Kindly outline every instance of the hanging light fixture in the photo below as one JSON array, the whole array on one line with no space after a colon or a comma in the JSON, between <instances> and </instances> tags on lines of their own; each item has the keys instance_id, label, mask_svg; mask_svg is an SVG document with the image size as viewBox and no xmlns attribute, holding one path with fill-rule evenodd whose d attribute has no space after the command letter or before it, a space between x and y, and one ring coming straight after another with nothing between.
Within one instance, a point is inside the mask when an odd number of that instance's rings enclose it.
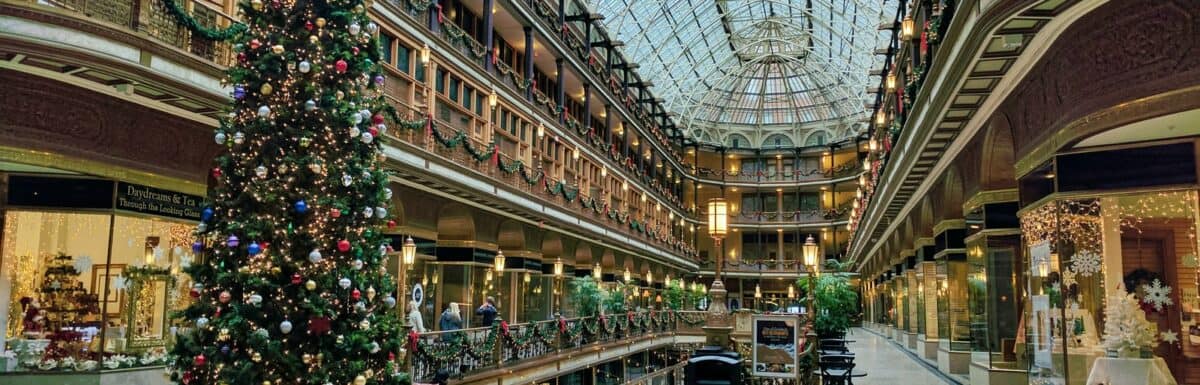
<instances>
[{"instance_id":1,"label":"hanging light fixture","mask_svg":"<svg viewBox=\"0 0 1200 385\"><path fill-rule=\"evenodd\" d=\"M626 283L630 282L631 278L631 273L629 269L627 267L623 273L623 276L624 280Z\"/></svg>"},{"instance_id":2,"label":"hanging light fixture","mask_svg":"<svg viewBox=\"0 0 1200 385\"><path fill-rule=\"evenodd\" d=\"M856 189L856 198L861 199L863 195L862 188L860 187Z\"/></svg>"},{"instance_id":3,"label":"hanging light fixture","mask_svg":"<svg viewBox=\"0 0 1200 385\"><path fill-rule=\"evenodd\" d=\"M402 253L402 257L405 265L411 268L415 261L416 246L414 241L409 235L404 242L401 249Z\"/></svg>"},{"instance_id":4,"label":"hanging light fixture","mask_svg":"<svg viewBox=\"0 0 1200 385\"><path fill-rule=\"evenodd\" d=\"M543 137L544 135L544 127L540 120L536 129L536 135L539 139Z\"/></svg>"},{"instance_id":5,"label":"hanging light fixture","mask_svg":"<svg viewBox=\"0 0 1200 385\"><path fill-rule=\"evenodd\" d=\"M754 294L754 298L759 299L761 299L762 298L762 294L761 290L760 285L756 283Z\"/></svg>"},{"instance_id":6,"label":"hanging light fixture","mask_svg":"<svg viewBox=\"0 0 1200 385\"><path fill-rule=\"evenodd\" d=\"M430 48L427 44L423 44L423 45L420 51L420 60L422 65L426 65L430 62L431 58L431 52Z\"/></svg>"},{"instance_id":7,"label":"hanging light fixture","mask_svg":"<svg viewBox=\"0 0 1200 385\"><path fill-rule=\"evenodd\" d=\"M494 87L492 87L491 92L488 96L488 99L489 107L494 108L497 106L498 102L498 95Z\"/></svg>"},{"instance_id":8,"label":"hanging light fixture","mask_svg":"<svg viewBox=\"0 0 1200 385\"><path fill-rule=\"evenodd\" d=\"M868 147L869 151L873 153L878 151L879 149L878 140L874 137L873 137L869 140L868 145Z\"/></svg>"},{"instance_id":9,"label":"hanging light fixture","mask_svg":"<svg viewBox=\"0 0 1200 385\"><path fill-rule=\"evenodd\" d=\"M894 71L888 74L886 78L886 87L888 92L894 92L896 88L897 77Z\"/></svg>"},{"instance_id":10,"label":"hanging light fixture","mask_svg":"<svg viewBox=\"0 0 1200 385\"><path fill-rule=\"evenodd\" d=\"M871 162L869 158L864 158L863 163L863 171L870 171L871 167Z\"/></svg>"},{"instance_id":11,"label":"hanging light fixture","mask_svg":"<svg viewBox=\"0 0 1200 385\"><path fill-rule=\"evenodd\" d=\"M805 264L810 268L810 271L815 271L818 257L819 247L815 241L814 237L810 234L803 245L802 250Z\"/></svg>"},{"instance_id":12,"label":"hanging light fixture","mask_svg":"<svg viewBox=\"0 0 1200 385\"><path fill-rule=\"evenodd\" d=\"M523 282L526 283L530 283L531 279L531 275L529 272L525 272L523 276Z\"/></svg>"},{"instance_id":13,"label":"hanging light fixture","mask_svg":"<svg viewBox=\"0 0 1200 385\"><path fill-rule=\"evenodd\" d=\"M601 265L597 262L594 266L592 271L592 275L593 277L596 281L600 281L602 278L602 270Z\"/></svg>"},{"instance_id":14,"label":"hanging light fixture","mask_svg":"<svg viewBox=\"0 0 1200 385\"><path fill-rule=\"evenodd\" d=\"M649 270L646 274L646 280L647 286L652 286L653 284L653 273L650 271Z\"/></svg>"},{"instance_id":15,"label":"hanging light fixture","mask_svg":"<svg viewBox=\"0 0 1200 385\"><path fill-rule=\"evenodd\" d=\"M882 128L886 126L887 122L887 114L883 109L877 110L875 122L878 128Z\"/></svg>"},{"instance_id":16,"label":"hanging light fixture","mask_svg":"<svg viewBox=\"0 0 1200 385\"><path fill-rule=\"evenodd\" d=\"M902 22L901 27L901 31L900 36L901 40L905 41L909 41L913 38L914 34L915 23L911 15L906 15Z\"/></svg>"},{"instance_id":17,"label":"hanging light fixture","mask_svg":"<svg viewBox=\"0 0 1200 385\"><path fill-rule=\"evenodd\" d=\"M608 177L607 176L607 168L606 166L602 168L601 175L604 178Z\"/></svg>"},{"instance_id":18,"label":"hanging light fixture","mask_svg":"<svg viewBox=\"0 0 1200 385\"><path fill-rule=\"evenodd\" d=\"M794 298L795 298L795 292L794 285L793 287L790 283L788 287L788 292L787 294L789 299Z\"/></svg>"},{"instance_id":19,"label":"hanging light fixture","mask_svg":"<svg viewBox=\"0 0 1200 385\"><path fill-rule=\"evenodd\" d=\"M494 270L498 273L503 273L505 266L506 258L503 254L502 251L498 250L496 255L494 259Z\"/></svg>"},{"instance_id":20,"label":"hanging light fixture","mask_svg":"<svg viewBox=\"0 0 1200 385\"><path fill-rule=\"evenodd\" d=\"M670 286L672 282L671 275L668 273L664 281L664 286Z\"/></svg>"},{"instance_id":21,"label":"hanging light fixture","mask_svg":"<svg viewBox=\"0 0 1200 385\"><path fill-rule=\"evenodd\" d=\"M555 277L561 278L563 276L563 272L564 268L562 259L558 258L554 263L553 268L553 272Z\"/></svg>"},{"instance_id":22,"label":"hanging light fixture","mask_svg":"<svg viewBox=\"0 0 1200 385\"><path fill-rule=\"evenodd\" d=\"M578 148L575 148L573 151L572 156L573 160L578 160L580 157L580 152Z\"/></svg>"}]
</instances>

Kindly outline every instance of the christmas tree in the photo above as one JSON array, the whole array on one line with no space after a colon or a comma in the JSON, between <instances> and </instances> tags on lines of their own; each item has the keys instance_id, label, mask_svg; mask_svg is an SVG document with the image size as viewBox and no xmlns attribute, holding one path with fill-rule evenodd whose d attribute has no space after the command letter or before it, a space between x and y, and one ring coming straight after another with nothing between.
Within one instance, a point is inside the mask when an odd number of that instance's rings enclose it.
<instances>
[{"instance_id":1,"label":"christmas tree","mask_svg":"<svg viewBox=\"0 0 1200 385\"><path fill-rule=\"evenodd\" d=\"M406 384L393 361L404 337L392 294L396 284L384 269L386 242L376 227L387 219L387 176L379 165L379 137L387 129L383 119L392 112L383 101L376 24L369 22L363 0L250 0L240 2L244 26L233 38L236 60L226 74L234 92L228 116L222 119L214 137L225 149L212 172L211 202L202 212L195 249L205 257L187 270L196 283L190 294L197 300L176 316L184 327L173 349L172 381L184 384L338 384Z\"/></svg>"}]
</instances>

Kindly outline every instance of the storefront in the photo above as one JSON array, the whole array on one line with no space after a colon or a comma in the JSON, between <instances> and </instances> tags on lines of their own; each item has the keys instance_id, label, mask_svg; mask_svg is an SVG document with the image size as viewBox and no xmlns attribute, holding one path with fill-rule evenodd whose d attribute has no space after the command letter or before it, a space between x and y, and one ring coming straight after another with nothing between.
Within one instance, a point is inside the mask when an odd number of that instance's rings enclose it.
<instances>
[{"instance_id":1,"label":"storefront","mask_svg":"<svg viewBox=\"0 0 1200 385\"><path fill-rule=\"evenodd\" d=\"M192 249L192 233L201 215L203 199L195 187L185 192L20 163L2 163L3 198L3 234L0 240L0 322L5 328L3 338L5 349L0 372L70 372L76 374L161 366L178 329L168 314L189 304L191 281L180 270L197 261Z\"/></svg>"},{"instance_id":2,"label":"storefront","mask_svg":"<svg viewBox=\"0 0 1200 385\"><path fill-rule=\"evenodd\" d=\"M1031 383L1084 384L1102 357L1160 357L1179 384L1200 383L1200 303L1197 298L1198 269L1196 144L1195 138L1098 146L1060 153L1020 179L1022 208L1019 213L1024 252L1027 300L1023 307L1017 350L1027 356Z\"/></svg>"}]
</instances>

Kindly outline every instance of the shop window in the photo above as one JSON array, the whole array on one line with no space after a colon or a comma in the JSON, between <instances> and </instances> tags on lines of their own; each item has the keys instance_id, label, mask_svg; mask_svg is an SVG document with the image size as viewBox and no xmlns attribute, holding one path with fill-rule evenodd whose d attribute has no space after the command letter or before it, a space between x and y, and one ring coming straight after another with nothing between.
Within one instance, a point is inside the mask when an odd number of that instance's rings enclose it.
<instances>
[{"instance_id":1,"label":"shop window","mask_svg":"<svg viewBox=\"0 0 1200 385\"><path fill-rule=\"evenodd\" d=\"M455 102L459 101L460 88L462 81L456 76L450 76L450 86L448 94L450 99Z\"/></svg>"},{"instance_id":2,"label":"shop window","mask_svg":"<svg viewBox=\"0 0 1200 385\"><path fill-rule=\"evenodd\" d=\"M395 39L391 36L382 32L379 36L379 42L381 50L382 58L384 62L395 65L394 58L393 43Z\"/></svg>"},{"instance_id":3,"label":"shop window","mask_svg":"<svg viewBox=\"0 0 1200 385\"><path fill-rule=\"evenodd\" d=\"M448 76L446 72L442 70L437 70L435 82L435 89L437 93L446 94L446 77Z\"/></svg>"},{"instance_id":4,"label":"shop window","mask_svg":"<svg viewBox=\"0 0 1200 385\"><path fill-rule=\"evenodd\" d=\"M397 43L396 46L396 67L401 71L407 73L411 73L410 60L411 49L403 44Z\"/></svg>"}]
</instances>

